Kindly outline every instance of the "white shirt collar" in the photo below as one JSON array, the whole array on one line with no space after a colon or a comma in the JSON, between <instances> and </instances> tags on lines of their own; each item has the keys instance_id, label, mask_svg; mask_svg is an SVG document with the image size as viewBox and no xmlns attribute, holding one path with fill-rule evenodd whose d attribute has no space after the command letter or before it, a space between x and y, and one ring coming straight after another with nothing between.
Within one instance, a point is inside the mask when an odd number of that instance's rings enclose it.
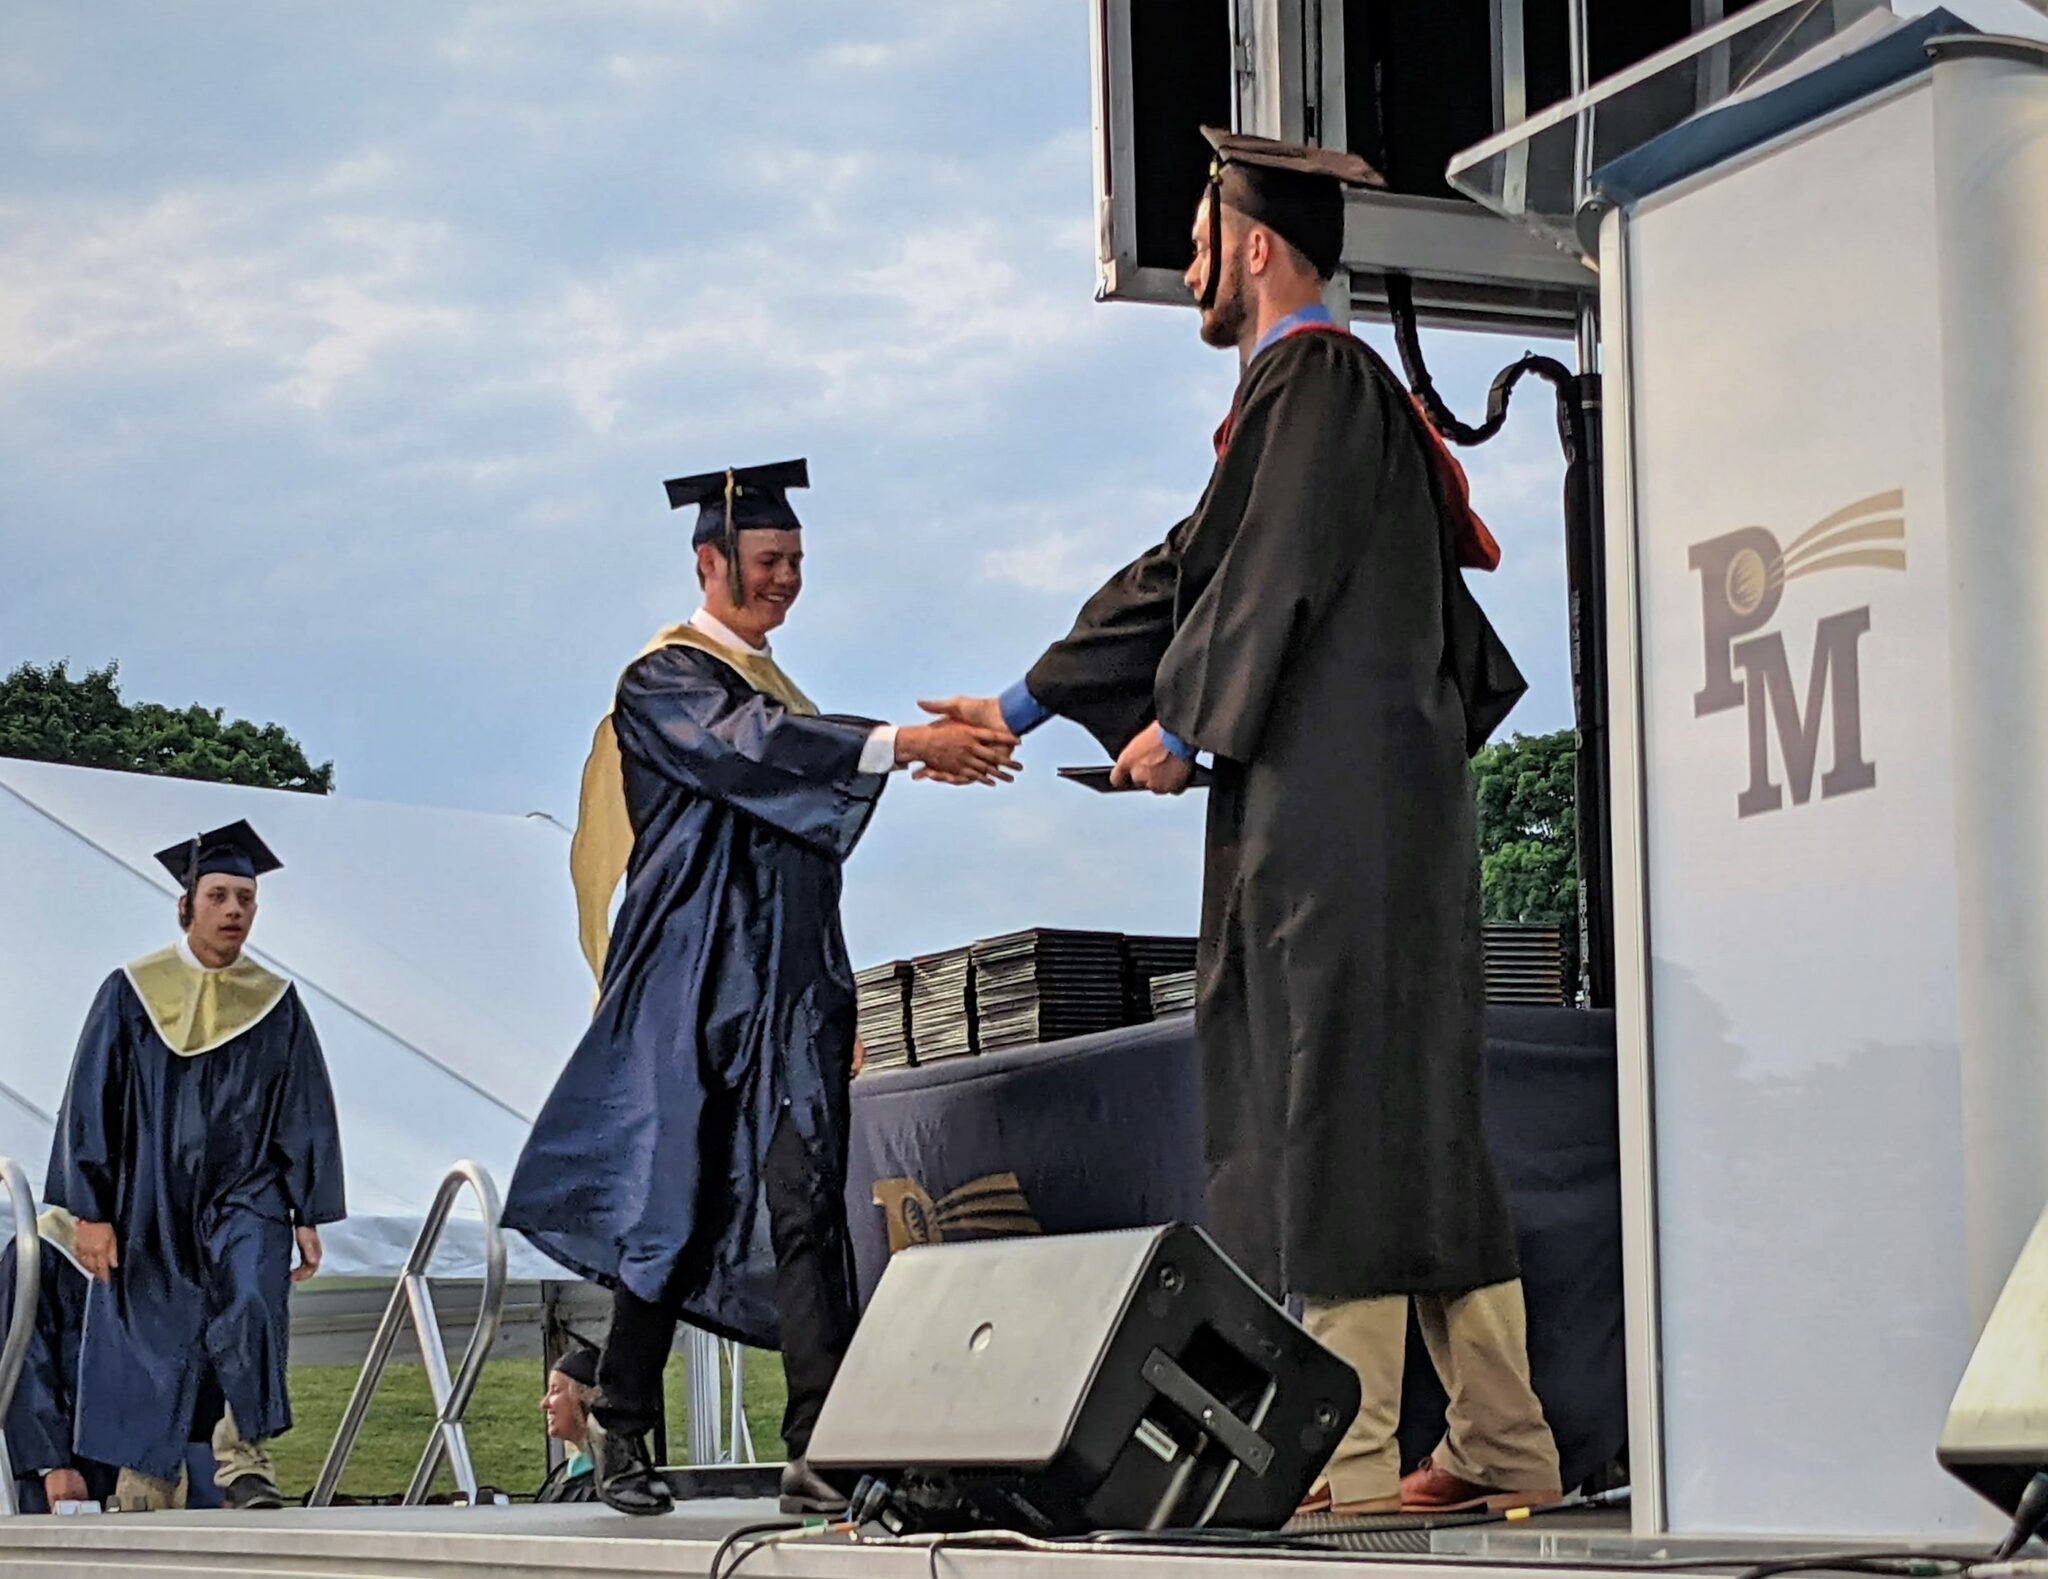
<instances>
[{"instance_id":1,"label":"white shirt collar","mask_svg":"<svg viewBox=\"0 0 2048 1579\"><path fill-rule=\"evenodd\" d=\"M758 646L747 641L709 613L708 609L700 608L689 621L691 626L720 645L754 656L769 657L771 649L765 641Z\"/></svg>"},{"instance_id":2,"label":"white shirt collar","mask_svg":"<svg viewBox=\"0 0 2048 1579\"><path fill-rule=\"evenodd\" d=\"M199 960L190 947L188 937L181 934L176 943L177 952L184 963L207 974L215 974L222 970L231 967L211 967Z\"/></svg>"}]
</instances>

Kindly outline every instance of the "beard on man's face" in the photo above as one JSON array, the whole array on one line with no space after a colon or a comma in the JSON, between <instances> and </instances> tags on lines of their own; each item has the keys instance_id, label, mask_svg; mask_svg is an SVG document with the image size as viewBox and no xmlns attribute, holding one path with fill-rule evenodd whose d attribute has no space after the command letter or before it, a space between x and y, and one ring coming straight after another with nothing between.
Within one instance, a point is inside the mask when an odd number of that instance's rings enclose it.
<instances>
[{"instance_id":1,"label":"beard on man's face","mask_svg":"<svg viewBox=\"0 0 2048 1579\"><path fill-rule=\"evenodd\" d=\"M1232 250L1225 254L1221 264L1222 271L1214 304L1201 314L1201 337L1205 344L1217 348L1232 348L1241 342L1249 315L1239 254Z\"/></svg>"}]
</instances>

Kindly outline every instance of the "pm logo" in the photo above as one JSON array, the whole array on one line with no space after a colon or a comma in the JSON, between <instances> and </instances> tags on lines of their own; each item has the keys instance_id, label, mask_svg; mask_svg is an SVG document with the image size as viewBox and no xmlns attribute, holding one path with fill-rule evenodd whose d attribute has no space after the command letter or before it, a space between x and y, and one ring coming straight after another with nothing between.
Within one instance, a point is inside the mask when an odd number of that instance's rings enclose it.
<instances>
[{"instance_id":1,"label":"pm logo","mask_svg":"<svg viewBox=\"0 0 2048 1579\"><path fill-rule=\"evenodd\" d=\"M942 1243L950 1239L1040 1234L1041 1230L1014 1171L986 1175L947 1193L935 1202L924 1186L912 1177L878 1180L873 1189L872 1202L884 1212L892 1255L910 1246Z\"/></svg>"},{"instance_id":2,"label":"pm logo","mask_svg":"<svg viewBox=\"0 0 2048 1579\"><path fill-rule=\"evenodd\" d=\"M1750 779L1738 798L1739 817L1782 809L1787 789L1795 806L1811 799L1824 724L1831 744L1831 764L1819 780L1823 800L1875 787L1876 767L1864 757L1861 731L1859 643L1872 624L1868 604L1826 615L1813 626L1812 654L1803 697L1796 691L1784 631L1766 629L1777 615L1787 582L1809 575L1844 570L1904 570L1906 562L1902 490L1872 495L1829 516L1781 548L1773 533L1752 526L1694 545L1688 564L1700 576L1705 682L1694 698L1695 717L1746 708ZM1784 771L1784 783L1773 780L1770 744L1774 732Z\"/></svg>"}]
</instances>

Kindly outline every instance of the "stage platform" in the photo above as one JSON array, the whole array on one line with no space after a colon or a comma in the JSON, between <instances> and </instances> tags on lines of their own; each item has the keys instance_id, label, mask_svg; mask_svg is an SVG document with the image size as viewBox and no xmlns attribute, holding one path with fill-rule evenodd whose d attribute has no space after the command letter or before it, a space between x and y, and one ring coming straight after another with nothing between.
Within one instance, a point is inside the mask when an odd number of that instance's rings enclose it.
<instances>
[{"instance_id":1,"label":"stage platform","mask_svg":"<svg viewBox=\"0 0 2048 1579\"><path fill-rule=\"evenodd\" d=\"M704 1576L726 1537L750 1525L781 1522L772 1501L709 1500L682 1504L667 1517L631 1521L599 1506L292 1509L274 1513L174 1513L0 1519L0 1571L13 1579L131 1579L140 1574L337 1579L485 1579L489 1576ZM1005 1547L981 1537L947 1537L935 1556L931 1538L899 1542L817 1537L746 1552L741 1572L784 1579L924 1579L933 1574L972 1579L1033 1579L1092 1571L1137 1579L1219 1579L1222 1574L1286 1575L1288 1579L1411 1579L1420 1567L1433 1579L1494 1579L1503 1574L1540 1572L1550 1579L1578 1579L1684 1559L1695 1574L1709 1558L1725 1553L1728 1574L1768 1556L1816 1549L1818 1544L1779 1539L1673 1546L1630 1542L1624 1512L1613 1510L1447 1528L1356 1530L1365 1545L1409 1545L1410 1551L1314 1549L1285 1536L1210 1548L1060 1545L1057 1549ZM722 1573L731 1574L736 1553L727 1552Z\"/></svg>"}]
</instances>

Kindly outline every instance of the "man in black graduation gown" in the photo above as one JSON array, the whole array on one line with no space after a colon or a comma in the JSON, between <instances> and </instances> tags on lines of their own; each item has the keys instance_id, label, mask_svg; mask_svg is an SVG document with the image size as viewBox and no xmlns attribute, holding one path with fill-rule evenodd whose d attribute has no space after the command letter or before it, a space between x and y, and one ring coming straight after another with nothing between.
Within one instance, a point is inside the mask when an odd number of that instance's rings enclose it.
<instances>
[{"instance_id":1,"label":"man in black graduation gown","mask_svg":"<svg viewBox=\"0 0 2048 1579\"><path fill-rule=\"evenodd\" d=\"M82 1032L54 1137L46 1197L76 1218L76 1259L92 1279L79 1363L75 1447L84 1456L121 1467L120 1506L131 1511L175 1505L188 1440L212 1433L219 1483L231 1508L274 1507L281 1503L265 1442L291 1427L287 1387L289 1286L313 1274L321 1261L320 1227L345 1216L342 1165L333 1099L318 1040L296 988L243 953L256 915L258 877L281 865L246 822L236 822L158 853L180 887L178 943L113 972L99 991Z\"/></svg>"},{"instance_id":2,"label":"man in black graduation gown","mask_svg":"<svg viewBox=\"0 0 2048 1579\"><path fill-rule=\"evenodd\" d=\"M1483 1019L1475 810L1468 758L1520 686L1458 574L1459 563L1488 564L1493 546L1465 502L1462 475L1379 357L1332 322L1319 297L1340 260L1343 182L1377 181L1356 158L1212 133L1219 155L1195 223L1188 283L1200 301L1203 340L1246 360L1210 481L1193 514L1088 600L1075 625L1006 696L928 704L953 716L1026 730L1053 713L1080 721L1117 760L1117 782L1169 794L1187 788L1197 752L1212 754L1197 1019L1204 1080L1209 1222L1223 1247L1270 1292L1303 1298L1310 1330L1360 1371L1365 1402L1310 1506L1360 1512L1535 1503L1558 1495L1556 1450L1529 1382L1519 1274L1510 1216L1480 1126ZM1429 1464L1403 1480L1394 1436L1410 1297L1451 1401L1448 1437Z\"/></svg>"},{"instance_id":3,"label":"man in black graduation gown","mask_svg":"<svg viewBox=\"0 0 2048 1579\"><path fill-rule=\"evenodd\" d=\"M623 1513L664 1513L671 1495L648 1462L647 1437L660 1415L663 1371L679 1318L722 1336L781 1350L787 1379L785 1509L817 1512L844 1504L802 1461L810 1433L857 1321L843 1194L848 1158L848 1083L855 1070L856 995L839 921L842 865L864 832L892 768L915 763L947 780L988 782L1007 775L1014 738L998 725L881 725L872 720L822 715L776 664L767 643L802 589L802 534L786 490L808 483L803 461L670 481L670 506L700 508L693 539L705 604L689 622L661 631L624 673L586 765L572 860L585 953L600 981L595 1017L538 1118L509 1187L503 1219L556 1261L614 1289L612 1325L600 1360L596 1475L599 1497ZM622 876L625 890L614 920L609 905Z\"/></svg>"}]
</instances>

